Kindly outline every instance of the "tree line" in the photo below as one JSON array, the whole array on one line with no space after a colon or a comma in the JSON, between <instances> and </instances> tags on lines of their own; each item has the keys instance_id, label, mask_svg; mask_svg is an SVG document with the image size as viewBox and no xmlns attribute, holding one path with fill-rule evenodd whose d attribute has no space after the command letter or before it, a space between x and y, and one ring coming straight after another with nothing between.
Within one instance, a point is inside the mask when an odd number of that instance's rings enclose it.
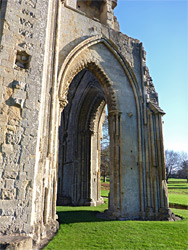
<instances>
[{"instance_id":1,"label":"tree line","mask_svg":"<svg viewBox=\"0 0 188 250\"><path fill-rule=\"evenodd\" d=\"M167 183L169 178L178 178L187 179L187 183L188 181L188 154L185 152L178 152L171 150L165 150L166 168L166 177Z\"/></svg>"}]
</instances>

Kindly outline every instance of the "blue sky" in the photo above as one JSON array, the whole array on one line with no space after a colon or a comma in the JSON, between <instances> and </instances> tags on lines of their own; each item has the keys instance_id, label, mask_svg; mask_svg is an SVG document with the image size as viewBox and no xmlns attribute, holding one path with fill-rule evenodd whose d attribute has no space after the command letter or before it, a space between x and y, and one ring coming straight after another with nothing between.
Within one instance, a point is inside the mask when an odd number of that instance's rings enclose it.
<instances>
[{"instance_id":1,"label":"blue sky","mask_svg":"<svg viewBox=\"0 0 188 250\"><path fill-rule=\"evenodd\" d=\"M165 149L171 149L177 151L184 151L188 153L188 1L162 0L164 1L156 0L145 1L141 0L136 1L132 0L118 0L118 5L114 11L120 25L120 31L125 34L141 41L146 51L146 62L148 67L156 89L159 95L159 105L166 113L163 119L164 123L163 129L164 133L164 139Z\"/></svg>"}]
</instances>

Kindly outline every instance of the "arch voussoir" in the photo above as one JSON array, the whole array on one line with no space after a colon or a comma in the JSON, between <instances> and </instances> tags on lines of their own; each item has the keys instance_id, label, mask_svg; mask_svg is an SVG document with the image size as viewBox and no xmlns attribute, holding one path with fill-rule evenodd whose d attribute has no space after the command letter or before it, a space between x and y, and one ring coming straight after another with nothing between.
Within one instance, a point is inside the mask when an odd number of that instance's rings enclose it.
<instances>
[{"instance_id":1,"label":"arch voussoir","mask_svg":"<svg viewBox=\"0 0 188 250\"><path fill-rule=\"evenodd\" d=\"M109 107L110 107L114 110L118 109L117 108L117 99L115 93L113 89L113 84L110 79L102 68L100 64L97 60L92 58L88 58L77 62L77 61L71 65L67 71L66 76L62 79L64 79L64 81L61 86L62 86L59 93L59 97L60 101L62 99L67 100L67 97L69 86L73 79L78 73L84 69L89 69L95 76L102 85L106 91L107 95L107 98L109 102Z\"/></svg>"}]
</instances>

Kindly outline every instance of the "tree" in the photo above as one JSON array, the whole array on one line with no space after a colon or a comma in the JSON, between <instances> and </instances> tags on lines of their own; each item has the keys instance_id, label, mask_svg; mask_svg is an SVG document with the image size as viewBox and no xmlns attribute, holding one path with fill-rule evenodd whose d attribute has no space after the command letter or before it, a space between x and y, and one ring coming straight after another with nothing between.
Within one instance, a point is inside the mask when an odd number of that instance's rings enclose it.
<instances>
[{"instance_id":1,"label":"tree","mask_svg":"<svg viewBox=\"0 0 188 250\"><path fill-rule=\"evenodd\" d=\"M174 176L179 178L181 178L179 177L183 175L185 177L181 177L182 178L186 178L187 176L186 174L188 162L188 154L184 152L176 152L172 150L167 150L165 151L166 165L166 179L168 183L168 178Z\"/></svg>"},{"instance_id":2,"label":"tree","mask_svg":"<svg viewBox=\"0 0 188 250\"><path fill-rule=\"evenodd\" d=\"M104 182L106 181L106 177L109 176L110 172L110 161L109 148L109 144L108 146L101 150L101 167L100 172L101 170L101 176L103 176L103 180Z\"/></svg>"},{"instance_id":3,"label":"tree","mask_svg":"<svg viewBox=\"0 0 188 250\"><path fill-rule=\"evenodd\" d=\"M182 168L179 170L178 170L177 174L178 178L187 179L187 183L188 181L188 160L183 162L182 163Z\"/></svg>"},{"instance_id":4,"label":"tree","mask_svg":"<svg viewBox=\"0 0 188 250\"><path fill-rule=\"evenodd\" d=\"M182 152L180 153L181 163L181 167L178 171L177 174L178 178L186 178L188 183L188 154L186 152Z\"/></svg>"},{"instance_id":5,"label":"tree","mask_svg":"<svg viewBox=\"0 0 188 250\"><path fill-rule=\"evenodd\" d=\"M108 122L107 115L105 115L105 119L103 123L103 137L101 143L101 166L100 173L101 171L101 176L103 176L103 180L104 182L106 181L106 177L109 176L110 172L110 139L108 129Z\"/></svg>"},{"instance_id":6,"label":"tree","mask_svg":"<svg viewBox=\"0 0 188 250\"><path fill-rule=\"evenodd\" d=\"M177 171L180 166L180 157L179 153L172 150L165 150L166 166L166 180L168 184L168 179L173 173L177 172Z\"/></svg>"}]
</instances>

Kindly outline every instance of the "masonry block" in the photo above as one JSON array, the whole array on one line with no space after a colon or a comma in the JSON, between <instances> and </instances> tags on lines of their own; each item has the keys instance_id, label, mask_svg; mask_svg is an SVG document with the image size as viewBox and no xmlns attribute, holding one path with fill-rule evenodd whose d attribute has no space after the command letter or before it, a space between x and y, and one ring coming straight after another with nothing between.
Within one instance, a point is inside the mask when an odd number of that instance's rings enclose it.
<instances>
[{"instance_id":1,"label":"masonry block","mask_svg":"<svg viewBox=\"0 0 188 250\"><path fill-rule=\"evenodd\" d=\"M11 188L8 189L7 187L6 189L2 189L2 199L5 200L11 200L15 199L16 195L16 189L14 188L11 189Z\"/></svg>"}]
</instances>

